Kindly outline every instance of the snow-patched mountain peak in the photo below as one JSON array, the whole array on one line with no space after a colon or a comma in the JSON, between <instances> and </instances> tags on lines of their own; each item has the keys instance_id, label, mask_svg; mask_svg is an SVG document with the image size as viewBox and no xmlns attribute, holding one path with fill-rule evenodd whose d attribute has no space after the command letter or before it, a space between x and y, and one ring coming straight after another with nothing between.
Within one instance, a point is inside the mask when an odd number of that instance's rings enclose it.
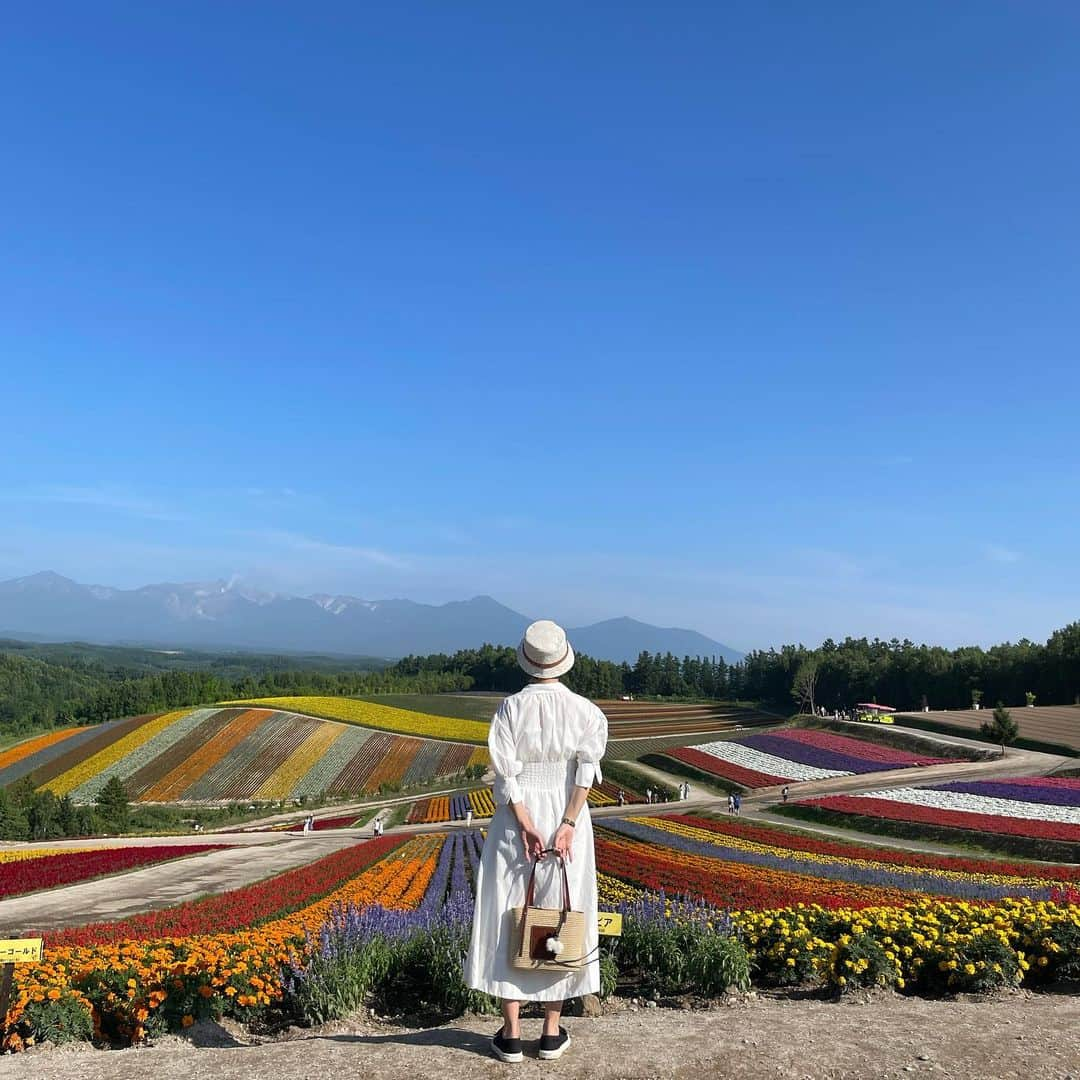
<instances>
[{"instance_id":1,"label":"snow-patched mountain peak","mask_svg":"<svg viewBox=\"0 0 1080 1080\"><path fill-rule=\"evenodd\" d=\"M379 602L365 600L347 595L313 594L308 599L329 613L335 615L340 615L353 608L361 608L368 611L376 611Z\"/></svg>"}]
</instances>

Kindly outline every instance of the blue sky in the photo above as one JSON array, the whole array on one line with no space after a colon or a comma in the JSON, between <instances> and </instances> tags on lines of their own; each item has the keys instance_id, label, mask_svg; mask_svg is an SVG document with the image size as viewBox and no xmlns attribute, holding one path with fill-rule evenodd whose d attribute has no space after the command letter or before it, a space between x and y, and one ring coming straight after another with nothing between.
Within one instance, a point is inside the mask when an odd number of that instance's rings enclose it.
<instances>
[{"instance_id":1,"label":"blue sky","mask_svg":"<svg viewBox=\"0 0 1080 1080\"><path fill-rule=\"evenodd\" d=\"M487 592L525 612L577 623L621 614L699 629L739 649L862 633L955 643L1037 638L1080 616L1080 373L1078 369L1080 16L1072 3L602 4L120 4L24 5L7 13L0 57L5 165L0 171L1 577L50 568L82 580L124 585L235 576L272 588L439 601Z\"/></svg>"}]
</instances>

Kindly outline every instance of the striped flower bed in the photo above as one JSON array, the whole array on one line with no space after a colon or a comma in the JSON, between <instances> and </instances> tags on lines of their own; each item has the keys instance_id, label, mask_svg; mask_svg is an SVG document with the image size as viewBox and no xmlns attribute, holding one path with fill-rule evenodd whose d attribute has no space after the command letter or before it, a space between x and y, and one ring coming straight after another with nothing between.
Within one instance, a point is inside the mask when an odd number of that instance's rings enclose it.
<instances>
[{"instance_id":1,"label":"striped flower bed","mask_svg":"<svg viewBox=\"0 0 1080 1080\"><path fill-rule=\"evenodd\" d=\"M383 733L375 733L365 741L357 753L346 765L334 780L328 790L335 794L360 793L364 791L368 778L391 748L396 737Z\"/></svg>"},{"instance_id":2,"label":"striped flower bed","mask_svg":"<svg viewBox=\"0 0 1080 1080\"><path fill-rule=\"evenodd\" d=\"M475 818L485 818L493 816L496 809L491 789L480 788L450 796L434 796L419 800L412 807L407 819L408 823L436 823L465 820L470 807Z\"/></svg>"},{"instance_id":3,"label":"striped flower bed","mask_svg":"<svg viewBox=\"0 0 1080 1080\"><path fill-rule=\"evenodd\" d=\"M136 741L123 749L123 754L72 792L72 796L76 801L89 802L102 790L111 777L126 779L148 764L202 724L213 710L203 709L170 713L126 738L134 741L138 735L147 735L146 739L140 744ZM122 740L115 746L118 751L127 740Z\"/></svg>"},{"instance_id":4,"label":"striped flower bed","mask_svg":"<svg viewBox=\"0 0 1080 1080\"><path fill-rule=\"evenodd\" d=\"M776 732L747 735L735 740L717 741L694 746L666 750L666 756L689 765L711 776L748 788L778 786L788 782L813 780L940 763L948 760L914 754L815 729L791 729Z\"/></svg>"},{"instance_id":5,"label":"striped flower bed","mask_svg":"<svg viewBox=\"0 0 1080 1080\"><path fill-rule=\"evenodd\" d=\"M740 744L786 760L827 771L843 774L858 774L924 765L946 763L948 759L930 757L870 743L825 731L810 729L790 729L769 733L755 734L739 739Z\"/></svg>"},{"instance_id":6,"label":"striped flower bed","mask_svg":"<svg viewBox=\"0 0 1080 1080\"><path fill-rule=\"evenodd\" d=\"M171 771L142 795L143 801L173 801L181 798L209 770L257 729L269 714L266 710L249 709L241 712L231 719L206 742L197 748Z\"/></svg>"},{"instance_id":7,"label":"striped flower bed","mask_svg":"<svg viewBox=\"0 0 1080 1080\"><path fill-rule=\"evenodd\" d=\"M89 737L84 739L80 736L75 736L61 744L62 754L39 763L39 754L27 759L34 764L33 771L28 774L35 785L40 788L48 785L51 781L76 768L86 759L101 752L140 727L153 721L159 714L146 714L95 726L88 729Z\"/></svg>"},{"instance_id":8,"label":"striped flower bed","mask_svg":"<svg viewBox=\"0 0 1080 1080\"><path fill-rule=\"evenodd\" d=\"M86 729L77 727L68 727L49 732L45 734L20 742L4 751L0 752L0 772L12 765L30 756L59 743Z\"/></svg>"},{"instance_id":9,"label":"striped flower bed","mask_svg":"<svg viewBox=\"0 0 1080 1080\"><path fill-rule=\"evenodd\" d=\"M288 757L262 784L253 797L257 800L275 800L287 798L305 775L309 773L346 729L324 723L317 726L292 752Z\"/></svg>"},{"instance_id":10,"label":"striped flower bed","mask_svg":"<svg viewBox=\"0 0 1080 1080\"><path fill-rule=\"evenodd\" d=\"M743 775L758 778L756 782L747 786L769 786L793 780L814 780L849 775L848 771L814 766L793 761L743 744L734 740L713 742L689 748L696 752L695 756L704 755L710 764L710 770L716 775L740 782L733 771L725 766L734 766ZM685 760L684 752L672 751L672 756Z\"/></svg>"},{"instance_id":11,"label":"striped flower bed","mask_svg":"<svg viewBox=\"0 0 1080 1080\"><path fill-rule=\"evenodd\" d=\"M397 737L388 753L384 756L365 782L365 792L376 793L383 784L400 784L404 775L423 745L423 740L406 737Z\"/></svg>"},{"instance_id":12,"label":"striped flower bed","mask_svg":"<svg viewBox=\"0 0 1080 1080\"><path fill-rule=\"evenodd\" d=\"M338 737L320 759L296 784L290 793L291 798L306 797L313 797L330 790L334 781L374 733L364 729L348 727L341 730Z\"/></svg>"},{"instance_id":13,"label":"striped flower bed","mask_svg":"<svg viewBox=\"0 0 1080 1080\"><path fill-rule=\"evenodd\" d=\"M1080 842L1080 805L1074 800L1079 789L1070 784L1049 784L1029 779L944 784L934 787L889 789L848 796L834 796L809 800L803 804L828 810L894 820L1067 842ZM1037 800L1025 797L1031 791L1040 796Z\"/></svg>"},{"instance_id":14,"label":"striped flower bed","mask_svg":"<svg viewBox=\"0 0 1080 1080\"><path fill-rule=\"evenodd\" d=\"M320 722L307 718L301 718L289 713L272 713L265 716L255 729L200 777L181 797L190 800L252 798L257 790L303 740L318 728Z\"/></svg>"},{"instance_id":15,"label":"striped flower bed","mask_svg":"<svg viewBox=\"0 0 1080 1080\"><path fill-rule=\"evenodd\" d=\"M192 730L180 738L176 743L127 777L124 784L131 799L140 799L151 789L177 768L219 732L232 719L243 710L215 710Z\"/></svg>"}]
</instances>

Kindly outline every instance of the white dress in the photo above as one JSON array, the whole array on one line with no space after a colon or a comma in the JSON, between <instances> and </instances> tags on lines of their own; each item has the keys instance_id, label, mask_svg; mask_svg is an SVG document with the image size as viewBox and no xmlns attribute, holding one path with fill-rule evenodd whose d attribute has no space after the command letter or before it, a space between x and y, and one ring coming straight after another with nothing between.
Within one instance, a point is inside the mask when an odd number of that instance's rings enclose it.
<instances>
[{"instance_id":1,"label":"white dress","mask_svg":"<svg viewBox=\"0 0 1080 1080\"><path fill-rule=\"evenodd\" d=\"M607 718L597 706L557 683L533 683L503 701L492 722L488 742L496 776L495 793L496 812L490 823L477 876L473 929L464 977L469 987L502 998L523 1001L554 1001L599 991L596 865L591 820L587 805L578 816L572 843L573 860L567 863L572 910L585 912L585 954L592 960L581 968L555 972L522 970L511 967L512 907L522 905L533 864L526 858L519 828L508 803L524 800L537 830L550 846L575 785L588 787L602 779L600 765L607 743ZM537 866L535 906L560 908L562 900L558 860L549 855Z\"/></svg>"}]
</instances>

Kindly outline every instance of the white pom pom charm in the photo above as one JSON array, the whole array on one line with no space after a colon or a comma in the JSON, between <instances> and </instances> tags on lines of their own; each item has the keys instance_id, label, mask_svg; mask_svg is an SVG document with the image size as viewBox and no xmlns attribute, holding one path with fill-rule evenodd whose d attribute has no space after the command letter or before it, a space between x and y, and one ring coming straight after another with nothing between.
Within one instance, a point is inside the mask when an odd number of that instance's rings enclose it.
<instances>
[{"instance_id":1,"label":"white pom pom charm","mask_svg":"<svg viewBox=\"0 0 1080 1080\"><path fill-rule=\"evenodd\" d=\"M560 939L555 936L547 938L546 946L547 950L556 957L563 952L564 946Z\"/></svg>"}]
</instances>

